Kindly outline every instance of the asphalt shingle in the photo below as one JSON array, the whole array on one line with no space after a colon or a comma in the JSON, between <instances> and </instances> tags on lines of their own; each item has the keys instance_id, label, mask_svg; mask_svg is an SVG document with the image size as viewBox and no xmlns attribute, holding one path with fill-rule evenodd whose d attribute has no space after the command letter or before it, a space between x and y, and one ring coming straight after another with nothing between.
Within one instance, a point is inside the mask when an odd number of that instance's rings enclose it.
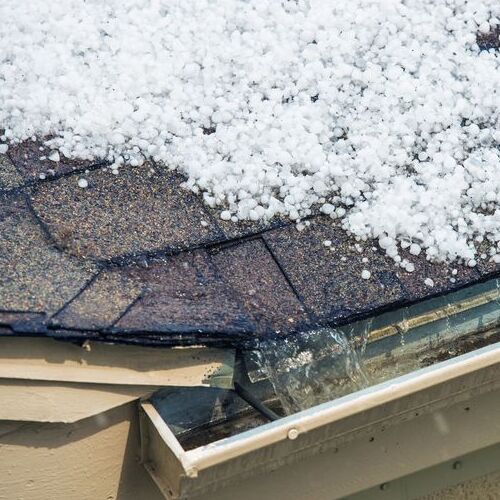
<instances>
[{"instance_id":1,"label":"asphalt shingle","mask_svg":"<svg viewBox=\"0 0 500 500\"><path fill-rule=\"evenodd\" d=\"M365 247L366 251L361 254L356 248L356 243L345 234L332 220L325 217L317 217L300 232L294 226L266 232L263 236L287 277L308 309L319 322L338 322L383 308L392 307L404 301L407 297L404 289L395 271L394 263L381 255L367 244L357 244L359 248ZM368 281L361 278L364 269L371 271L371 277ZM369 262L363 262L363 258L367 258Z\"/></svg>"},{"instance_id":2,"label":"asphalt shingle","mask_svg":"<svg viewBox=\"0 0 500 500\"><path fill-rule=\"evenodd\" d=\"M22 177L17 170L13 164L8 156L4 154L0 154L0 190L8 190L16 188L22 185L23 181Z\"/></svg>"},{"instance_id":3,"label":"asphalt shingle","mask_svg":"<svg viewBox=\"0 0 500 500\"><path fill-rule=\"evenodd\" d=\"M66 174L76 171L82 171L88 168L92 168L96 165L103 165L104 161L92 161L72 160L61 154L59 155L60 161L53 161L48 158L54 152L39 141L26 141L16 145L9 146L8 154L14 164L22 176L25 182L30 182L39 180L40 176L49 178Z\"/></svg>"},{"instance_id":4,"label":"asphalt shingle","mask_svg":"<svg viewBox=\"0 0 500 500\"><path fill-rule=\"evenodd\" d=\"M78 177L66 177L39 186L33 197L33 207L59 246L75 256L98 259L109 259L165 250L171 252L197 247L224 238L222 232L196 196L181 187L182 179L175 174L148 166L133 168L124 168L117 177L106 169L91 172L85 176L89 186L83 189L78 186Z\"/></svg>"},{"instance_id":5,"label":"asphalt shingle","mask_svg":"<svg viewBox=\"0 0 500 500\"><path fill-rule=\"evenodd\" d=\"M284 333L298 330L308 322L308 315L270 253L267 249L262 239L255 239L214 251L212 258L217 267L219 272L241 300L246 309L254 319L259 333Z\"/></svg>"},{"instance_id":6,"label":"asphalt shingle","mask_svg":"<svg viewBox=\"0 0 500 500\"><path fill-rule=\"evenodd\" d=\"M140 296L142 288L140 284L133 280L123 267L102 271L91 283L51 320L51 327L67 329L101 330L111 327L134 301Z\"/></svg>"},{"instance_id":7,"label":"asphalt shingle","mask_svg":"<svg viewBox=\"0 0 500 500\"><path fill-rule=\"evenodd\" d=\"M256 327L239 302L237 297L217 273L206 251L195 251L181 254L150 263L147 267L131 266L124 271L133 280L143 285L143 295L123 316L113 327L113 332L187 333L212 334L217 333L228 336L235 334L251 334Z\"/></svg>"},{"instance_id":8,"label":"asphalt shingle","mask_svg":"<svg viewBox=\"0 0 500 500\"><path fill-rule=\"evenodd\" d=\"M54 313L75 295L95 273L95 267L87 262L82 262L62 253L53 247L31 213L24 195L0 196L0 311L39 312L49 314Z\"/></svg>"},{"instance_id":9,"label":"asphalt shingle","mask_svg":"<svg viewBox=\"0 0 500 500\"><path fill-rule=\"evenodd\" d=\"M117 177L107 169L97 168L87 173L71 174L74 164L63 167L58 178L36 179L26 185L26 179L40 171L28 154L22 171L25 179L18 173L20 149L14 149L13 157L18 159L16 168L5 155L0 157L0 334L34 333L81 341L88 338L149 345L238 344L275 334L281 336L310 329L318 325L344 323L385 310L420 301L499 274L500 266L486 258L478 258L477 267L428 263L424 256L402 255L415 265L414 273L404 271L385 255L375 242L357 242L347 235L336 222L325 216L312 217L302 232L290 221L235 223L220 220L218 210L207 208L200 197L182 187L183 178L167 170L149 165L124 168ZM83 176L88 182L88 188L80 188L77 180ZM36 156L36 146L28 143L27 150ZM371 271L370 279L362 279L363 270ZM488 244L483 243L480 253L488 254Z\"/></svg>"}]
</instances>

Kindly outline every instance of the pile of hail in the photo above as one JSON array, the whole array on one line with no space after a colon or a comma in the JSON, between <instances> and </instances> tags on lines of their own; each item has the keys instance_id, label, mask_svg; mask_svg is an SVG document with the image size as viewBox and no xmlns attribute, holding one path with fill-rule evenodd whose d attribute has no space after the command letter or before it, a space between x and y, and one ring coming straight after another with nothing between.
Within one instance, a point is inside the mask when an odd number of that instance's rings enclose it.
<instances>
[{"instance_id":1,"label":"pile of hail","mask_svg":"<svg viewBox=\"0 0 500 500\"><path fill-rule=\"evenodd\" d=\"M500 261L500 52L493 46L488 50L478 44L478 35L498 42L500 10L499 0L106 0L30 0L2 0L0 7L0 127L4 144L15 143L37 136L64 157L110 160L114 174L126 165L139 166L150 159L186 174L186 187L202 193L207 205L224 207L220 216L229 221L267 219L278 216L299 220L317 210L340 220L343 227L359 239L375 238L387 253L403 265L401 247L434 260L457 260L475 266L480 242L489 250L485 258Z\"/></svg>"}]
</instances>

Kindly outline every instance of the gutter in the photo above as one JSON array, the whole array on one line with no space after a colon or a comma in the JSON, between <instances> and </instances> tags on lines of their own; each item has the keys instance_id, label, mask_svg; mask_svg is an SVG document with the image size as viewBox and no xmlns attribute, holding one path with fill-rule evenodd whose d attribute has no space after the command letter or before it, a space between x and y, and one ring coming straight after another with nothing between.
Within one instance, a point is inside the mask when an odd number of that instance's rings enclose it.
<instances>
[{"instance_id":1,"label":"gutter","mask_svg":"<svg viewBox=\"0 0 500 500\"><path fill-rule=\"evenodd\" d=\"M167 499L196 498L202 493L206 495L253 478L254 481L271 470L291 468L307 460L331 459L348 442L343 459L357 460L352 454L360 449L353 444L361 439L369 446L366 435L379 434L391 426L391 432L384 435L393 438L408 423L446 411L461 402L479 398L484 394L491 393L498 397L480 402L496 401L500 410L500 344L494 344L351 394L231 437L186 452L151 404L146 401L142 403L141 423L143 440L143 462ZM452 435L445 432L441 435L443 443L434 442L427 452L408 450L414 457L411 462L396 463L386 450L384 464L378 463L377 481L383 481L395 474L404 475L442 460L443 456L436 457L436 449L449 450L450 456L466 453L500 440L500 423L487 429L477 429L474 443L459 439L455 428ZM341 487L335 482L335 493L344 496L372 486L369 471L364 470L367 479L363 485L358 479L355 487ZM435 431L435 426L429 426L428 432ZM422 442L426 442L426 437L422 435Z\"/></svg>"}]
</instances>

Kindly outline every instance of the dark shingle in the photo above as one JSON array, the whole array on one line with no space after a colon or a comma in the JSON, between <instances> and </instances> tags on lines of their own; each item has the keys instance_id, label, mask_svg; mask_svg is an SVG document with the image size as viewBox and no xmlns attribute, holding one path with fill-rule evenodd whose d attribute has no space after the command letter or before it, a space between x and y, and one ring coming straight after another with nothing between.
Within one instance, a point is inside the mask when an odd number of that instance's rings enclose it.
<instances>
[{"instance_id":1,"label":"dark shingle","mask_svg":"<svg viewBox=\"0 0 500 500\"><path fill-rule=\"evenodd\" d=\"M100 330L110 327L140 295L142 289L140 284L135 281L121 267L102 272L70 303L52 319L51 326L68 329Z\"/></svg>"},{"instance_id":2,"label":"dark shingle","mask_svg":"<svg viewBox=\"0 0 500 500\"><path fill-rule=\"evenodd\" d=\"M152 171L151 167L144 166L135 168L124 168L117 177L108 170L94 171L84 177L88 180L88 187L84 189L77 186L78 177L67 177L39 186L33 198L34 209L47 226L58 245L74 255L99 259L107 259L162 250L175 251L196 247L223 238L221 231L197 198L180 186L181 178L164 170Z\"/></svg>"},{"instance_id":3,"label":"dark shingle","mask_svg":"<svg viewBox=\"0 0 500 500\"><path fill-rule=\"evenodd\" d=\"M2 196L0 200L0 310L54 313L76 294L92 276L96 270L88 263L78 261L56 250L50 243L30 212L25 199L21 196Z\"/></svg>"},{"instance_id":4,"label":"dark shingle","mask_svg":"<svg viewBox=\"0 0 500 500\"><path fill-rule=\"evenodd\" d=\"M210 209L211 212L218 224L224 234L225 238L229 240L241 238L259 234L265 231L291 224L291 221L277 217L269 221L240 221L236 222L221 220L220 215L222 209Z\"/></svg>"},{"instance_id":5,"label":"dark shingle","mask_svg":"<svg viewBox=\"0 0 500 500\"><path fill-rule=\"evenodd\" d=\"M92 161L72 160L65 157L61 153L59 162L53 161L47 158L53 151L46 147L39 141L26 141L20 144L9 146L8 154L14 164L26 182L39 180L41 175L48 178L72 172L76 170L83 170L92 166L105 164L99 160Z\"/></svg>"},{"instance_id":6,"label":"dark shingle","mask_svg":"<svg viewBox=\"0 0 500 500\"><path fill-rule=\"evenodd\" d=\"M143 286L143 295L114 326L113 331L117 332L196 333L222 333L229 336L233 333L252 333L255 329L254 324L242 308L236 296L216 273L208 255L203 251L182 253L182 254L151 263L148 267L132 266L125 270L129 277Z\"/></svg>"},{"instance_id":7,"label":"dark shingle","mask_svg":"<svg viewBox=\"0 0 500 500\"><path fill-rule=\"evenodd\" d=\"M306 323L308 318L304 309L261 239L249 241L219 250L213 254L213 260L222 276L239 297L256 322L259 333L270 332L274 331L280 333L298 329Z\"/></svg>"},{"instance_id":8,"label":"dark shingle","mask_svg":"<svg viewBox=\"0 0 500 500\"><path fill-rule=\"evenodd\" d=\"M46 315L43 313L19 312L10 311L6 312L0 311L0 327L9 327L11 332L33 332L45 331L45 325Z\"/></svg>"},{"instance_id":9,"label":"dark shingle","mask_svg":"<svg viewBox=\"0 0 500 500\"><path fill-rule=\"evenodd\" d=\"M369 245L363 245L368 249L363 253L359 253L354 246L354 242L337 226L330 220L324 217L317 217L312 221L310 226L300 232L293 226L264 233L264 237L280 265L308 309L322 322L337 322L361 314L365 314L378 308L397 304L407 298L395 272L394 263L374 252ZM364 269L370 270L372 276L370 280L361 280L361 274ZM325 246L324 241L330 241L332 246ZM364 257L369 259L368 263L361 262Z\"/></svg>"},{"instance_id":10,"label":"dark shingle","mask_svg":"<svg viewBox=\"0 0 500 500\"><path fill-rule=\"evenodd\" d=\"M489 254L489 251L492 245L491 243L485 240L480 244L478 249L477 266L477 270L483 278L484 277L500 273L500 263L494 262ZM480 257L483 256L484 258Z\"/></svg>"},{"instance_id":11,"label":"dark shingle","mask_svg":"<svg viewBox=\"0 0 500 500\"><path fill-rule=\"evenodd\" d=\"M394 307L399 304L416 302L440 294L446 293L475 282L482 278L487 269L489 274L494 273L493 264L481 263L476 269L461 265L431 263L426 260L424 251L417 257L403 252L403 257L413 263L416 269L411 274L402 269L391 259L383 255L375 242L357 242L331 221L323 217L316 217L311 223L310 227L301 232L293 228L287 228L265 233L264 237L307 307L317 315L319 319L336 322L354 319L359 314L366 315L382 309ZM368 280L361 279L362 269L370 270L372 277ZM323 245L328 239L332 242L331 248ZM432 286L425 282L427 278L432 279ZM368 258L368 262L363 262L362 258ZM456 269L455 275L451 272Z\"/></svg>"},{"instance_id":12,"label":"dark shingle","mask_svg":"<svg viewBox=\"0 0 500 500\"><path fill-rule=\"evenodd\" d=\"M410 255L405 255L408 261L414 264L415 268L415 272L409 273L401 269L397 269L397 275L407 291L409 300L413 302L420 300L433 295L449 292L460 287L478 280L480 275L476 269L460 265L433 263L427 261L423 251L418 257ZM424 282L428 278L432 280L432 286ZM456 275L452 274L452 269L456 269Z\"/></svg>"},{"instance_id":13,"label":"dark shingle","mask_svg":"<svg viewBox=\"0 0 500 500\"><path fill-rule=\"evenodd\" d=\"M15 188L20 186L23 184L23 180L21 176L7 155L3 154L0 154L0 190L7 190Z\"/></svg>"},{"instance_id":14,"label":"dark shingle","mask_svg":"<svg viewBox=\"0 0 500 500\"><path fill-rule=\"evenodd\" d=\"M478 32L477 35L477 44L481 50L500 50L500 25L495 25L497 26L492 27L490 31L486 33Z\"/></svg>"}]
</instances>

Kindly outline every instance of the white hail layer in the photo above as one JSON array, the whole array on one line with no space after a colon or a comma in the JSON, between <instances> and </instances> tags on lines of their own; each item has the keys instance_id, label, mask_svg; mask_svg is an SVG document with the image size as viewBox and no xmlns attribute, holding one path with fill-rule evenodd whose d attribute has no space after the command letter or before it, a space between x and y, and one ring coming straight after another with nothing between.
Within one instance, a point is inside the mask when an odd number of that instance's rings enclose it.
<instances>
[{"instance_id":1,"label":"white hail layer","mask_svg":"<svg viewBox=\"0 0 500 500\"><path fill-rule=\"evenodd\" d=\"M494 30L500 16L499 0L281 0L109 0L104 3L97 0L3 0L0 4L0 128L5 129L4 140L21 141L33 136L53 136L50 145L66 156L86 159L107 158L117 167L125 163L137 165L150 158L181 170L188 176L187 187L203 193L207 204L225 206L224 219L258 219L283 214L295 219L311 214L311 206L320 206L324 213L342 218L344 227L362 239L377 237L388 254L398 261L401 241L415 255L422 249L434 260L460 258L471 262L475 255L473 241L489 240L493 259L500 239L500 133L499 120L500 56L493 51L478 52L476 32Z\"/></svg>"}]
</instances>

